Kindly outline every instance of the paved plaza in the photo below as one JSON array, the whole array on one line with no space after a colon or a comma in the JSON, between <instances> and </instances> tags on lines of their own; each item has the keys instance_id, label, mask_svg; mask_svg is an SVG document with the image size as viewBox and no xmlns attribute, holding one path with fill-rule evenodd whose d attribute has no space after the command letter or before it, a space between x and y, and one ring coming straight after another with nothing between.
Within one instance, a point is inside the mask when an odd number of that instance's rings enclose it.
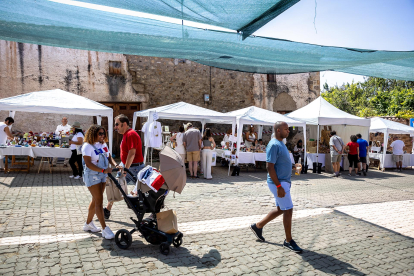
<instances>
[{"instance_id":1,"label":"paved plaza","mask_svg":"<svg viewBox=\"0 0 414 276\"><path fill-rule=\"evenodd\" d=\"M370 171L367 177L345 177L333 178L327 174L309 174L292 177L292 195L294 202L293 237L304 250L303 254L297 254L283 248L284 232L280 218L264 227L265 242L258 241L248 227L252 222L256 222L274 207L274 200L266 184L266 172L262 170L242 170L239 177L227 176L227 168L217 167L213 168L213 180L189 179L182 194L170 194L165 201L167 209L173 209L177 211L179 228L185 234L181 248L172 248L168 256L161 255L158 246L149 245L138 233L133 233L133 242L129 250L122 250L117 247L114 240L103 240L100 233L92 234L81 230L86 219L87 209L91 196L81 181L69 178L70 169L59 166L51 174L46 170L42 172L0 174L0 275L245 275L414 275L414 170L405 170L401 173ZM122 201L114 205L108 225L115 232L120 229L132 229L131 212ZM100 224L95 217L95 225Z\"/></svg>"}]
</instances>

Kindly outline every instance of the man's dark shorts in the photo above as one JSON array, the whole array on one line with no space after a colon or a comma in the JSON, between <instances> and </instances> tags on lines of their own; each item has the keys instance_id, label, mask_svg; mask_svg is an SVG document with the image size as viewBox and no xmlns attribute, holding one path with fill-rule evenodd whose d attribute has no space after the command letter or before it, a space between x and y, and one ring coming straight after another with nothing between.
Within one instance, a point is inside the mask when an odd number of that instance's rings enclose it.
<instances>
[{"instance_id":1,"label":"man's dark shorts","mask_svg":"<svg viewBox=\"0 0 414 276\"><path fill-rule=\"evenodd\" d=\"M367 163L367 158L365 157L360 157L359 160L359 162L366 163Z\"/></svg>"}]
</instances>

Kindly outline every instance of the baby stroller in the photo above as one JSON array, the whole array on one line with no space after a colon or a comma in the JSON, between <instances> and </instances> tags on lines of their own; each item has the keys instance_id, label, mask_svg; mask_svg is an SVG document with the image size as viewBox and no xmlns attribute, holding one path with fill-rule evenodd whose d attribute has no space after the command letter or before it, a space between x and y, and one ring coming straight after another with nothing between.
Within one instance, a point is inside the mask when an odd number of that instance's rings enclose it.
<instances>
[{"instance_id":1,"label":"baby stroller","mask_svg":"<svg viewBox=\"0 0 414 276\"><path fill-rule=\"evenodd\" d=\"M137 189L138 195L137 197L129 197L124 191L117 180L112 174L108 174L122 194L127 205L136 215L137 219L131 218L136 227L130 231L123 229L118 230L115 235L115 241L118 247L122 249L128 249L132 243L132 234L138 230L148 243L155 245L159 245L160 251L163 255L168 255L170 251L170 245L173 244L177 249L182 243L183 234L179 231L174 234L168 234L158 230L156 216L164 206L164 200L168 192L168 188L164 189L165 185L162 186L157 192L150 190L144 193L141 189ZM136 181L138 180L127 168L123 169ZM144 219L143 218L146 213L152 213L152 217ZM117 169L112 170L117 172Z\"/></svg>"}]
</instances>

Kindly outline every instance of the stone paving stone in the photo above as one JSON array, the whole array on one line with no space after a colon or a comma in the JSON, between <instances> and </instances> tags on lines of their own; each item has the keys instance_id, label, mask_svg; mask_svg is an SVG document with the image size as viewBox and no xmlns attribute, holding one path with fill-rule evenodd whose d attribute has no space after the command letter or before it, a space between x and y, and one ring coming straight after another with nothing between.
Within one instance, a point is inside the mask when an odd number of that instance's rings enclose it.
<instances>
[{"instance_id":1,"label":"stone paving stone","mask_svg":"<svg viewBox=\"0 0 414 276\"><path fill-rule=\"evenodd\" d=\"M267 226L264 231L267 243L257 242L248 227L232 230L184 235L182 248L171 248L171 253L167 257L160 254L157 246L150 245L137 233L133 235L133 244L129 250L119 250L113 241L102 240L100 234L86 236L67 241L58 241L50 237L44 243L2 244L3 239L23 236L34 237L63 234L84 235L82 228L91 196L82 183L68 178L70 172L68 168L57 167L53 174L44 172L40 174L12 173L0 178L0 198L0 268L3 274L15 275L35 270L32 274L45 275L168 275L342 275L413 275L414 259L414 241L411 236L413 216L411 204L414 200L414 171L406 170L402 173L369 171L369 177L353 178L344 177L332 178L325 174L317 175L310 174L292 177L292 194L295 212L308 210L312 213L320 208L329 208L330 213L298 218L293 220L293 233L295 240L306 250L301 256L280 247L285 235L281 220ZM265 182L267 174L263 171L242 171L240 177L228 177L225 169L216 166L213 170L213 180L208 182L201 180L189 180L182 195L170 196L166 199L166 207L177 210L179 223L192 223L222 219L231 223L233 218L264 215L274 207L274 201ZM133 226L129 218L133 215L123 202L115 203L111 218L107 223L114 231L122 228L131 230ZM391 206L388 211L392 214L381 214L382 206ZM395 224L389 217L397 218Z\"/></svg>"}]
</instances>

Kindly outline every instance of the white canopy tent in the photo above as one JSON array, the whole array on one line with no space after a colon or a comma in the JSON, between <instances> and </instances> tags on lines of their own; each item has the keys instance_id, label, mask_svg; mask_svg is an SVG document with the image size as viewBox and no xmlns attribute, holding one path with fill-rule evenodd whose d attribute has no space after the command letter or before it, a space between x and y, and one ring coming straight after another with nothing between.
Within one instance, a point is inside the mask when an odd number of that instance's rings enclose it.
<instances>
[{"instance_id":1,"label":"white canopy tent","mask_svg":"<svg viewBox=\"0 0 414 276\"><path fill-rule=\"evenodd\" d=\"M412 137L414 137L414 128L400 123L391 121L383 118L377 117L373 117L375 118L371 118L371 121L370 132L373 133L379 132L384 133L384 141L383 160L385 160L386 153L386 149L388 144L388 135L391 134L408 134ZM384 168L384 162L381 162L381 168Z\"/></svg>"},{"instance_id":2,"label":"white canopy tent","mask_svg":"<svg viewBox=\"0 0 414 276\"><path fill-rule=\"evenodd\" d=\"M205 108L201 107L191 104L183 102L179 102L172 104L163 106L145 110L141 111L135 112L133 118L133 129L136 125L137 117L144 117L148 118L148 123L154 122L153 121L155 113L157 118L162 119L180 120L197 121L201 122L202 126L202 132L203 134L205 123L215 123L232 124L232 133L235 133L236 118L232 116ZM146 159L148 144L147 133L145 133L145 143L144 164Z\"/></svg>"},{"instance_id":3,"label":"white canopy tent","mask_svg":"<svg viewBox=\"0 0 414 276\"><path fill-rule=\"evenodd\" d=\"M294 126L303 127L304 131L305 149L305 155L304 160L306 160L306 123L293 119L281 114L268 110L253 106L245 108L226 113L227 115L236 117L237 129L237 144L238 156L239 154L240 146L242 138L243 130L243 125L248 124L274 126L275 123L284 121L290 126Z\"/></svg>"},{"instance_id":4,"label":"white canopy tent","mask_svg":"<svg viewBox=\"0 0 414 276\"><path fill-rule=\"evenodd\" d=\"M0 110L8 110L11 117L14 117L15 111L46 113L60 113L90 116L97 116L97 123L101 125L102 116L108 117L108 132L110 145L109 146L112 153L113 129L113 109L94 101L78 95L58 89L53 90L48 90L28 93L8 98L0 99Z\"/></svg>"},{"instance_id":5,"label":"white canopy tent","mask_svg":"<svg viewBox=\"0 0 414 276\"><path fill-rule=\"evenodd\" d=\"M363 136L369 139L369 134L370 120L352 115L341 110L337 108L328 102L320 96L316 99L307 105L295 111L288 114L287 116L293 119L305 122L309 125L313 125L317 126L317 157L319 153L319 146L320 126L329 125L359 126L364 127ZM358 133L354 131L352 132Z\"/></svg>"}]
</instances>

